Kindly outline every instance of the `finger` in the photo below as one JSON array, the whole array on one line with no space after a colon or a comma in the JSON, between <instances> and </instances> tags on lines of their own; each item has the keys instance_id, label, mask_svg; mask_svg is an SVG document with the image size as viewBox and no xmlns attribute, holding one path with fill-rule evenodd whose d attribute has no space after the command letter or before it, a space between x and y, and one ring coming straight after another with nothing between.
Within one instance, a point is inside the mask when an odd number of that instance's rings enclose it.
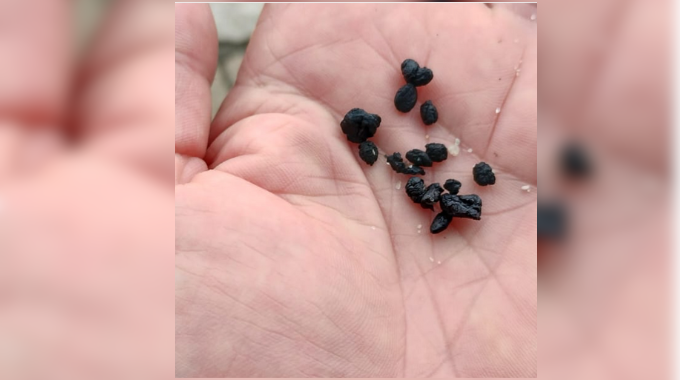
<instances>
[{"instance_id":1,"label":"finger","mask_svg":"<svg viewBox=\"0 0 680 380\"><path fill-rule=\"evenodd\" d=\"M175 153L181 156L175 160L182 167L185 161L182 157L194 157L203 158L207 149L208 137L210 127L211 109L210 86L215 73L217 60L217 36L216 29L210 8L207 4L177 4L175 9L176 13L175 26Z\"/></svg>"},{"instance_id":2,"label":"finger","mask_svg":"<svg viewBox=\"0 0 680 380\"><path fill-rule=\"evenodd\" d=\"M169 181L174 176L171 156L173 142L171 130L174 121L171 77L174 69L170 63L173 41L172 35L173 25L171 14L174 10L171 5L157 2L119 2L107 17L106 21L85 61L81 87L78 93L76 116L77 135L84 148L129 164L147 173Z\"/></svg>"},{"instance_id":3,"label":"finger","mask_svg":"<svg viewBox=\"0 0 680 380\"><path fill-rule=\"evenodd\" d=\"M0 119L19 123L23 125L58 125L64 115L71 57L70 30L70 2L66 1L14 0L0 0L0 57Z\"/></svg>"}]
</instances>

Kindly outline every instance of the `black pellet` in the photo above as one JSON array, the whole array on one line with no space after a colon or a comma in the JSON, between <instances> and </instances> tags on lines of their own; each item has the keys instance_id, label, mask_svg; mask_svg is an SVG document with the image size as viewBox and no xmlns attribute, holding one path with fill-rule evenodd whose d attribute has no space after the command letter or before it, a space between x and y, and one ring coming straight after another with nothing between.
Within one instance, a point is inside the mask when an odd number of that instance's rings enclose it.
<instances>
[{"instance_id":1,"label":"black pellet","mask_svg":"<svg viewBox=\"0 0 680 380\"><path fill-rule=\"evenodd\" d=\"M341 123L342 132L346 134L349 141L356 143L360 143L366 140L366 139L374 136L381 122L381 117L375 114L371 114L359 108L355 108L346 113Z\"/></svg>"},{"instance_id":2,"label":"black pellet","mask_svg":"<svg viewBox=\"0 0 680 380\"><path fill-rule=\"evenodd\" d=\"M462 183L454 179L447 179L444 184L443 186L449 193L454 195L458 194L459 191Z\"/></svg>"},{"instance_id":3,"label":"black pellet","mask_svg":"<svg viewBox=\"0 0 680 380\"><path fill-rule=\"evenodd\" d=\"M567 218L566 211L562 205L558 203L549 203L539 202L537 212L537 235L539 239L556 240L562 239L565 235L567 227Z\"/></svg>"},{"instance_id":4,"label":"black pellet","mask_svg":"<svg viewBox=\"0 0 680 380\"><path fill-rule=\"evenodd\" d=\"M430 125L435 123L438 119L438 112L436 108L430 100L428 100L421 105L420 110L421 117L425 125Z\"/></svg>"},{"instance_id":5,"label":"black pellet","mask_svg":"<svg viewBox=\"0 0 680 380\"><path fill-rule=\"evenodd\" d=\"M576 143L571 142L563 147L560 156L560 164L562 173L569 178L582 179L591 175L592 171L592 163L584 147Z\"/></svg>"},{"instance_id":6,"label":"black pellet","mask_svg":"<svg viewBox=\"0 0 680 380\"><path fill-rule=\"evenodd\" d=\"M480 197L474 194L466 195L443 194L441 197L440 204L442 211L448 214L452 217L467 218L477 220L481 220L481 214L482 202Z\"/></svg>"},{"instance_id":7,"label":"black pellet","mask_svg":"<svg viewBox=\"0 0 680 380\"><path fill-rule=\"evenodd\" d=\"M398 173L403 173L405 172L407 168L405 163L404 163L400 153L396 152L391 155L385 155L387 161L393 170L397 172Z\"/></svg>"},{"instance_id":8,"label":"black pellet","mask_svg":"<svg viewBox=\"0 0 680 380\"><path fill-rule=\"evenodd\" d=\"M410 166L405 169L404 174L417 175L425 175L425 170L418 166L413 165L415 166Z\"/></svg>"},{"instance_id":9,"label":"black pellet","mask_svg":"<svg viewBox=\"0 0 680 380\"><path fill-rule=\"evenodd\" d=\"M432 167L432 161L426 152L418 149L414 149L406 152L406 158L415 165L427 167Z\"/></svg>"},{"instance_id":10,"label":"black pellet","mask_svg":"<svg viewBox=\"0 0 680 380\"><path fill-rule=\"evenodd\" d=\"M448 154L448 150L445 145L438 143L430 143L425 145L427 154L430 159L434 162L441 162L447 159Z\"/></svg>"},{"instance_id":11,"label":"black pellet","mask_svg":"<svg viewBox=\"0 0 680 380\"><path fill-rule=\"evenodd\" d=\"M410 83L415 80L417 72L420 68L418 63L411 59L407 59L402 62L401 67L401 71L403 76L407 83Z\"/></svg>"},{"instance_id":12,"label":"black pellet","mask_svg":"<svg viewBox=\"0 0 680 380\"><path fill-rule=\"evenodd\" d=\"M413 85L418 86L422 86L426 85L431 82L433 78L433 74L432 70L426 67L421 67L416 73L415 77L411 82Z\"/></svg>"},{"instance_id":13,"label":"black pellet","mask_svg":"<svg viewBox=\"0 0 680 380\"><path fill-rule=\"evenodd\" d=\"M434 204L438 202L440 199L441 194L444 190L439 183L433 183L426 188L424 193L421 199L421 207L433 210L434 208Z\"/></svg>"},{"instance_id":14,"label":"black pellet","mask_svg":"<svg viewBox=\"0 0 680 380\"><path fill-rule=\"evenodd\" d=\"M441 232L445 230L448 226L452 220L452 216L444 212L440 212L440 213L436 215L430 227L430 231L433 235Z\"/></svg>"},{"instance_id":15,"label":"black pellet","mask_svg":"<svg viewBox=\"0 0 680 380\"><path fill-rule=\"evenodd\" d=\"M362 160L368 164L372 166L377 160L378 156L378 149L376 145L372 142L367 140L359 144L359 155Z\"/></svg>"},{"instance_id":16,"label":"black pellet","mask_svg":"<svg viewBox=\"0 0 680 380\"><path fill-rule=\"evenodd\" d=\"M415 203L420 203L421 199L425 192L425 187L424 182L421 178L415 177L411 177L407 182L405 186L405 190L410 199Z\"/></svg>"},{"instance_id":17,"label":"black pellet","mask_svg":"<svg viewBox=\"0 0 680 380\"><path fill-rule=\"evenodd\" d=\"M474 180L478 185L483 186L491 185L495 184L495 175L492 170L492 169L488 164L484 162L480 162L474 166L473 170L473 174Z\"/></svg>"},{"instance_id":18,"label":"black pellet","mask_svg":"<svg viewBox=\"0 0 680 380\"><path fill-rule=\"evenodd\" d=\"M408 112L415 106L417 99L417 92L415 87L412 83L408 83L401 87L397 92L394 99L394 103L397 110L404 113Z\"/></svg>"}]
</instances>

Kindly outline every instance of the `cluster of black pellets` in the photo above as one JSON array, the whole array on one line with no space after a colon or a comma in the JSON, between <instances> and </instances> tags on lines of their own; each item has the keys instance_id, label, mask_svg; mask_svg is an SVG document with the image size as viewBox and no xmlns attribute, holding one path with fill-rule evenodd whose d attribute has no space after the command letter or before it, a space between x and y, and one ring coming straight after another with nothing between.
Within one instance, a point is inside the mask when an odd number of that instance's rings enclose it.
<instances>
[{"instance_id":1,"label":"cluster of black pellets","mask_svg":"<svg viewBox=\"0 0 680 380\"><path fill-rule=\"evenodd\" d=\"M445 188L442 188L439 183L432 183L426 187L424 181L417 177L412 177L408 181L405 187L406 193L413 202L420 204L422 208L434 210L434 205L438 203L442 211L436 215L430 227L430 231L433 235L444 231L449 225L453 218L465 218L477 220L481 220L481 213L482 201L480 197L474 194L466 195L457 195L460 188L460 182L454 179L447 180L445 184ZM450 192L444 194L444 189Z\"/></svg>"},{"instance_id":2,"label":"cluster of black pellets","mask_svg":"<svg viewBox=\"0 0 680 380\"><path fill-rule=\"evenodd\" d=\"M412 163L412 166L407 166L404 162L400 152L396 152L391 155L385 155L386 158L392 169L398 173L409 174L419 174L424 175L425 171L421 167L431 167L434 162L440 162L445 160L448 156L448 150L443 144L437 143L430 143L425 146L427 150L413 149L406 153L406 159Z\"/></svg>"},{"instance_id":3,"label":"cluster of black pellets","mask_svg":"<svg viewBox=\"0 0 680 380\"><path fill-rule=\"evenodd\" d=\"M401 65L401 71L404 78L407 83L397 90L394 100L395 108L402 113L410 112L415 106L417 101L417 92L416 87L423 86L431 82L433 78L433 74L432 70L426 67L421 68L415 60L411 59L405 59ZM423 122L427 125L434 124L438 119L438 112L431 100L428 100L421 105L420 112Z\"/></svg>"},{"instance_id":4,"label":"cluster of black pellets","mask_svg":"<svg viewBox=\"0 0 680 380\"><path fill-rule=\"evenodd\" d=\"M348 111L341 122L342 132L346 135L348 140L355 143L359 143L359 155L362 160L371 166L377 161L378 155L378 149L375 144L367 139L374 136L381 122L380 116L376 114L371 114L360 108L355 108Z\"/></svg>"}]
</instances>

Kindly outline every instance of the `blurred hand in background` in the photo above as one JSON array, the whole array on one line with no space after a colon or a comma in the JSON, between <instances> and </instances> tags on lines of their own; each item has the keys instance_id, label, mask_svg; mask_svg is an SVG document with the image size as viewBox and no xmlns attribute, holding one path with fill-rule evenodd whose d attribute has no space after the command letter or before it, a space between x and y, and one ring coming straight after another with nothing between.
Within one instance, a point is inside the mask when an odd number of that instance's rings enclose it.
<instances>
[{"instance_id":1,"label":"blurred hand in background","mask_svg":"<svg viewBox=\"0 0 680 380\"><path fill-rule=\"evenodd\" d=\"M0 2L0 241L0 379L105 379L172 377L173 294L171 290L173 220L170 160L171 132L174 120L170 58L172 53L173 5L147 2L118 2L106 14L87 53L78 59L72 42L73 2L28 0Z\"/></svg>"},{"instance_id":2,"label":"blurred hand in background","mask_svg":"<svg viewBox=\"0 0 680 380\"><path fill-rule=\"evenodd\" d=\"M536 185L536 27L530 16L535 8L488 7L482 4L454 5L266 5L247 50L237 81L211 125L210 88L217 56L216 33L208 5L176 5L176 361L177 377L289 376L529 377L536 376L536 194L520 190L525 184ZM426 183L455 178L463 182L461 193L478 193L485 203L481 221L455 220L445 233L433 237L428 230L434 214L411 203L402 189L409 176L399 175L386 166L382 153L403 152L435 141L451 145L459 137L462 153L427 171ZM419 104L431 98L441 112L438 124L424 128L417 108L407 114L397 113L392 100L403 81L399 64L408 57L434 70L434 81L419 90ZM383 117L374 141L381 150L381 159L372 168L358 161L357 145L348 142L338 126L345 112L356 106ZM497 185L482 189L472 182L472 166L482 160L496 168Z\"/></svg>"}]
</instances>

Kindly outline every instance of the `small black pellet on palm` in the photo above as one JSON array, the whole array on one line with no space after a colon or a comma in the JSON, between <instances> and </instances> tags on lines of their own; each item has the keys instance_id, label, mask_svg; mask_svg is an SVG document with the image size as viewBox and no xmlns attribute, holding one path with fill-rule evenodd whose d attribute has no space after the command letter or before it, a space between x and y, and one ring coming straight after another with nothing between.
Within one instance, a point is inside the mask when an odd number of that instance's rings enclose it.
<instances>
[{"instance_id":1,"label":"small black pellet on palm","mask_svg":"<svg viewBox=\"0 0 680 380\"><path fill-rule=\"evenodd\" d=\"M341 123L342 132L346 134L349 141L356 143L360 143L366 140L366 139L374 136L381 122L381 117L375 114L371 114L360 108L355 108L346 113Z\"/></svg>"},{"instance_id":2,"label":"small black pellet on palm","mask_svg":"<svg viewBox=\"0 0 680 380\"><path fill-rule=\"evenodd\" d=\"M483 162L480 162L474 166L473 170L473 174L474 180L478 185L483 186L491 185L495 184L495 175L491 167L487 163Z\"/></svg>"},{"instance_id":3,"label":"small black pellet on palm","mask_svg":"<svg viewBox=\"0 0 680 380\"><path fill-rule=\"evenodd\" d=\"M580 179L588 177L592 172L592 164L584 147L576 143L572 142L564 146L560 154L560 164L562 173L569 178Z\"/></svg>"},{"instance_id":4,"label":"small black pellet on palm","mask_svg":"<svg viewBox=\"0 0 680 380\"><path fill-rule=\"evenodd\" d=\"M435 183L428 185L421 199L421 207L429 209L434 210L434 204L439 202L441 194L444 190L439 183Z\"/></svg>"},{"instance_id":5,"label":"small black pellet on palm","mask_svg":"<svg viewBox=\"0 0 680 380\"><path fill-rule=\"evenodd\" d=\"M406 169L404 172L404 174L416 175L425 175L425 171L421 167L413 165L406 168Z\"/></svg>"},{"instance_id":6,"label":"small black pellet on palm","mask_svg":"<svg viewBox=\"0 0 680 380\"><path fill-rule=\"evenodd\" d=\"M412 59L407 59L402 62L401 67L401 71L403 76L407 83L410 83L415 80L417 72L420 68L418 63Z\"/></svg>"},{"instance_id":7,"label":"small black pellet on palm","mask_svg":"<svg viewBox=\"0 0 680 380\"><path fill-rule=\"evenodd\" d=\"M362 160L368 164L372 166L377 160L378 156L378 149L376 145L372 142L367 140L359 144L359 155Z\"/></svg>"},{"instance_id":8,"label":"small black pellet on palm","mask_svg":"<svg viewBox=\"0 0 680 380\"><path fill-rule=\"evenodd\" d=\"M567 227L567 218L566 211L562 205L558 203L551 203L539 202L537 212L537 235L540 240L561 240L565 235Z\"/></svg>"},{"instance_id":9,"label":"small black pellet on palm","mask_svg":"<svg viewBox=\"0 0 680 380\"><path fill-rule=\"evenodd\" d=\"M432 161L426 152L418 149L412 149L406 153L406 158L415 165L427 167L432 167Z\"/></svg>"},{"instance_id":10,"label":"small black pellet on palm","mask_svg":"<svg viewBox=\"0 0 680 380\"><path fill-rule=\"evenodd\" d=\"M440 212L440 213L436 215L430 227L430 231L433 235L441 232L445 230L448 226L452 220L452 216L444 212Z\"/></svg>"},{"instance_id":11,"label":"small black pellet on palm","mask_svg":"<svg viewBox=\"0 0 680 380\"><path fill-rule=\"evenodd\" d=\"M398 152L396 152L391 155L385 155L386 158L388 163L391 167L392 169L398 173L404 173L407 169L406 165L403 161L401 154Z\"/></svg>"},{"instance_id":12,"label":"small black pellet on palm","mask_svg":"<svg viewBox=\"0 0 680 380\"><path fill-rule=\"evenodd\" d=\"M407 182L405 186L405 190L410 199L415 203L420 203L421 199L425 192L425 187L424 182L421 178L415 177L411 177Z\"/></svg>"},{"instance_id":13,"label":"small black pellet on palm","mask_svg":"<svg viewBox=\"0 0 680 380\"><path fill-rule=\"evenodd\" d=\"M448 155L448 150L445 145L438 143L430 143L425 145L426 149L426 153L430 159L434 162L441 162L447 159Z\"/></svg>"},{"instance_id":14,"label":"small black pellet on palm","mask_svg":"<svg viewBox=\"0 0 680 380\"><path fill-rule=\"evenodd\" d=\"M404 113L408 112L415 106L417 99L417 92L415 87L412 83L408 83L401 87L397 92L394 99L394 103L397 110Z\"/></svg>"},{"instance_id":15,"label":"small black pellet on palm","mask_svg":"<svg viewBox=\"0 0 680 380\"><path fill-rule=\"evenodd\" d=\"M444 184L443 186L449 193L454 195L458 194L459 191L462 183L454 179L447 179Z\"/></svg>"},{"instance_id":16,"label":"small black pellet on palm","mask_svg":"<svg viewBox=\"0 0 680 380\"><path fill-rule=\"evenodd\" d=\"M425 125L430 125L435 123L438 119L438 112L436 108L430 99L421 105L420 110L421 117Z\"/></svg>"},{"instance_id":17,"label":"small black pellet on palm","mask_svg":"<svg viewBox=\"0 0 680 380\"><path fill-rule=\"evenodd\" d=\"M433 74L432 70L426 67L421 67L416 73L415 77L412 81L411 84L412 83L416 86L423 86L429 84L433 78Z\"/></svg>"},{"instance_id":18,"label":"small black pellet on palm","mask_svg":"<svg viewBox=\"0 0 680 380\"><path fill-rule=\"evenodd\" d=\"M481 214L482 202L480 197L474 194L466 195L443 194L441 197L440 204L442 211L453 217L466 218L477 220L481 220Z\"/></svg>"}]
</instances>

